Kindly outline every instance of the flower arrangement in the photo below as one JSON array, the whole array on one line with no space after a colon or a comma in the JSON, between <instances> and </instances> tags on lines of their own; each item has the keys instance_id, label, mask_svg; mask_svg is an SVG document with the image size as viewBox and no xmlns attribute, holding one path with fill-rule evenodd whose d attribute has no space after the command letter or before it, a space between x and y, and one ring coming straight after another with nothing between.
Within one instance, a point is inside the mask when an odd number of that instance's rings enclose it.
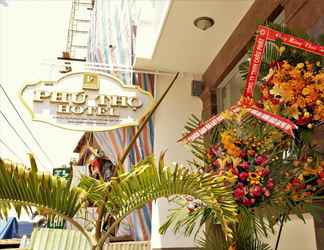
<instances>
[{"instance_id":1,"label":"flower arrangement","mask_svg":"<svg viewBox=\"0 0 324 250\"><path fill-rule=\"evenodd\" d=\"M324 161L316 162L314 163L313 157L308 157L301 160L295 161L294 164L297 167L302 167L302 172L298 176L293 178L288 184L286 190L288 194L292 200L297 201L303 200L316 194L323 192L324 188Z\"/></svg>"},{"instance_id":2,"label":"flower arrangement","mask_svg":"<svg viewBox=\"0 0 324 250\"><path fill-rule=\"evenodd\" d=\"M187 124L186 128L187 132L179 141L185 141L189 144L196 159L191 162L191 166L206 172L221 176L227 181L232 180L232 195L237 204L240 223L243 219L251 228L250 238L258 237L256 228L260 227L264 234L279 221L283 224L289 214L294 213L301 218L305 212L314 212L311 201L323 199L324 183L324 160L314 150L312 143L313 127L323 124L324 120L324 91L323 46L316 44L293 35L283 27L277 27L281 32L275 30L275 26L268 27L260 26L255 38L255 47L248 52L249 59L240 65L240 71L246 83L241 100L229 109L202 122L198 118L192 117ZM208 209L191 200L187 200L190 221L201 216L206 220L208 213ZM236 244L239 240L239 222L232 226L236 234ZM203 140L201 135L207 135ZM237 245L230 242L230 246Z\"/></svg>"},{"instance_id":3,"label":"flower arrangement","mask_svg":"<svg viewBox=\"0 0 324 250\"><path fill-rule=\"evenodd\" d=\"M204 171L209 172L226 177L235 177L235 182L233 188L233 196L238 203L246 207L253 207L257 206L265 200L269 198L275 186L275 182L271 175L271 165L280 158L274 149L287 147L289 140L282 132L251 117L247 117L250 121L246 120L247 114L243 117L242 114L232 114L231 120L227 121L226 128L220 132L218 140L207 149L207 163ZM237 120L244 118L244 124L240 123L236 124ZM254 132L259 130L259 135ZM242 124L239 126L235 125Z\"/></svg>"},{"instance_id":4,"label":"flower arrangement","mask_svg":"<svg viewBox=\"0 0 324 250\"><path fill-rule=\"evenodd\" d=\"M261 97L259 103L262 107L271 112L280 114L293 121L299 126L311 128L316 124L324 120L324 72L322 71L320 62L312 63L308 61L298 63L294 65L285 60L276 62L269 70L269 73L265 82L260 85Z\"/></svg>"}]
</instances>

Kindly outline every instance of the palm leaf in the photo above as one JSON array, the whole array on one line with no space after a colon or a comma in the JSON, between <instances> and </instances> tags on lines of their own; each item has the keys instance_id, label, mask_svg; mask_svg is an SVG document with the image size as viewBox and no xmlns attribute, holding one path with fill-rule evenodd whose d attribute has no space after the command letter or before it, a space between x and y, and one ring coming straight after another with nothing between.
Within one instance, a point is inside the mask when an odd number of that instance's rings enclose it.
<instances>
[{"instance_id":1,"label":"palm leaf","mask_svg":"<svg viewBox=\"0 0 324 250\"><path fill-rule=\"evenodd\" d=\"M150 201L156 200L161 197L171 197L177 195L190 195L198 199L212 209L221 224L226 236L231 236L230 224L236 221L237 208L231 192L230 184L225 183L224 178L216 177L212 175L195 172L191 172L186 168L182 166L177 166L173 168L165 166L162 156L157 167L152 157L149 157L135 166L132 171L113 178L107 183L102 183L89 177L82 177L80 186L90 193L90 189L92 194L87 197L92 202L97 203L102 201L102 196L107 197L106 208L117 220L121 220L134 210L142 207Z\"/></svg>"},{"instance_id":2,"label":"palm leaf","mask_svg":"<svg viewBox=\"0 0 324 250\"><path fill-rule=\"evenodd\" d=\"M189 236L195 231L195 238L199 232L201 228L209 219L214 217L213 210L207 207L203 206L198 207L193 211L188 211L188 203L184 197L178 197L172 201L177 204L177 207L169 210L169 214L165 223L160 227L159 231L162 235L168 230L166 229L172 228L175 234L181 231L184 235Z\"/></svg>"},{"instance_id":3,"label":"palm leaf","mask_svg":"<svg viewBox=\"0 0 324 250\"><path fill-rule=\"evenodd\" d=\"M11 162L5 161L0 158L0 215L6 218L8 209L13 208L17 211L18 215L23 207L28 213L33 206L47 214L59 215L72 218L80 208L82 203L82 199L84 191L78 188L71 188L65 179L58 177L48 175L50 174L37 172L37 168L32 158L32 166L31 170L27 170L23 165L16 165Z\"/></svg>"}]
</instances>

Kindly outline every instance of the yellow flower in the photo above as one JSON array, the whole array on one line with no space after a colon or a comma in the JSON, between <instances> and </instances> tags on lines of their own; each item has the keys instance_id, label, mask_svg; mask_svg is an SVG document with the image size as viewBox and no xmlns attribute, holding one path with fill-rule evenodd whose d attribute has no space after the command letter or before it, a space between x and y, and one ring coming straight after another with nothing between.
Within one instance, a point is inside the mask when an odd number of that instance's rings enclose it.
<instances>
[{"instance_id":1,"label":"yellow flower","mask_svg":"<svg viewBox=\"0 0 324 250\"><path fill-rule=\"evenodd\" d=\"M309 86L305 87L302 91L302 93L305 97L306 96L312 93L312 88Z\"/></svg>"},{"instance_id":2,"label":"yellow flower","mask_svg":"<svg viewBox=\"0 0 324 250\"><path fill-rule=\"evenodd\" d=\"M298 63L296 67L297 69L301 69L304 68L305 64L303 63Z\"/></svg>"},{"instance_id":3,"label":"yellow flower","mask_svg":"<svg viewBox=\"0 0 324 250\"><path fill-rule=\"evenodd\" d=\"M274 104L270 101L268 100L264 102L264 108L269 111L273 113L278 113L280 108L280 105Z\"/></svg>"},{"instance_id":4,"label":"yellow flower","mask_svg":"<svg viewBox=\"0 0 324 250\"><path fill-rule=\"evenodd\" d=\"M234 168L236 168L241 161L241 158L236 157L232 157L232 163Z\"/></svg>"},{"instance_id":5,"label":"yellow flower","mask_svg":"<svg viewBox=\"0 0 324 250\"><path fill-rule=\"evenodd\" d=\"M260 184L261 176L259 175L255 172L250 172L252 173L249 173L248 181L253 185L253 184L255 185Z\"/></svg>"}]
</instances>

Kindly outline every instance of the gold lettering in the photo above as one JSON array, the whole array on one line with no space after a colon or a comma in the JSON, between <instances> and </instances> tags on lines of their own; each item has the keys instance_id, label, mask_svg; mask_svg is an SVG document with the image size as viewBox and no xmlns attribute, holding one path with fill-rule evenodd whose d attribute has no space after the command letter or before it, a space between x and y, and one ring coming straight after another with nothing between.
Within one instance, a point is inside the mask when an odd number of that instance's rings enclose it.
<instances>
[{"instance_id":1,"label":"gold lettering","mask_svg":"<svg viewBox=\"0 0 324 250\"><path fill-rule=\"evenodd\" d=\"M85 110L86 109L81 106L75 105L77 106L72 106L71 109L72 113L77 114L82 114Z\"/></svg>"},{"instance_id":2,"label":"gold lettering","mask_svg":"<svg viewBox=\"0 0 324 250\"><path fill-rule=\"evenodd\" d=\"M118 106L123 107L127 107L127 97L125 96L112 96L111 99L111 106L114 107Z\"/></svg>"},{"instance_id":3,"label":"gold lettering","mask_svg":"<svg viewBox=\"0 0 324 250\"><path fill-rule=\"evenodd\" d=\"M138 108L142 107L143 103L142 102L139 98L135 97L129 97L127 101L128 106L131 107L135 112Z\"/></svg>"},{"instance_id":4,"label":"gold lettering","mask_svg":"<svg viewBox=\"0 0 324 250\"><path fill-rule=\"evenodd\" d=\"M100 116L105 116L107 111L107 108L103 107L97 107L97 115Z\"/></svg>"},{"instance_id":5,"label":"gold lettering","mask_svg":"<svg viewBox=\"0 0 324 250\"><path fill-rule=\"evenodd\" d=\"M51 98L50 102L55 103L69 103L68 98L68 96L69 94L65 92L53 92L51 96Z\"/></svg>"},{"instance_id":6,"label":"gold lettering","mask_svg":"<svg viewBox=\"0 0 324 250\"><path fill-rule=\"evenodd\" d=\"M95 107L88 106L87 109L86 107L87 113L85 114L89 115L93 115L93 114Z\"/></svg>"},{"instance_id":7,"label":"gold lettering","mask_svg":"<svg viewBox=\"0 0 324 250\"><path fill-rule=\"evenodd\" d=\"M110 116L118 117L119 116L116 112L116 109L112 108L110 108L108 109L109 115Z\"/></svg>"},{"instance_id":8,"label":"gold lettering","mask_svg":"<svg viewBox=\"0 0 324 250\"><path fill-rule=\"evenodd\" d=\"M111 101L111 96L101 95L99 95L95 98L99 101L96 103L100 106L106 106L110 105Z\"/></svg>"},{"instance_id":9,"label":"gold lettering","mask_svg":"<svg viewBox=\"0 0 324 250\"><path fill-rule=\"evenodd\" d=\"M98 107L97 108L97 115L100 116L119 116L119 115L115 113L115 109L114 108Z\"/></svg>"},{"instance_id":10,"label":"gold lettering","mask_svg":"<svg viewBox=\"0 0 324 250\"><path fill-rule=\"evenodd\" d=\"M86 102L87 96L84 92L79 92L77 93L73 93L72 96L72 103L77 104L84 104Z\"/></svg>"},{"instance_id":11,"label":"gold lettering","mask_svg":"<svg viewBox=\"0 0 324 250\"><path fill-rule=\"evenodd\" d=\"M42 102L43 100L44 99L45 99L51 96L51 93L43 90L35 90L34 93L34 97L33 101L38 102Z\"/></svg>"},{"instance_id":12,"label":"gold lettering","mask_svg":"<svg viewBox=\"0 0 324 250\"><path fill-rule=\"evenodd\" d=\"M64 114L69 114L71 113L70 109L70 105L64 104L59 104L58 108L57 113Z\"/></svg>"}]
</instances>

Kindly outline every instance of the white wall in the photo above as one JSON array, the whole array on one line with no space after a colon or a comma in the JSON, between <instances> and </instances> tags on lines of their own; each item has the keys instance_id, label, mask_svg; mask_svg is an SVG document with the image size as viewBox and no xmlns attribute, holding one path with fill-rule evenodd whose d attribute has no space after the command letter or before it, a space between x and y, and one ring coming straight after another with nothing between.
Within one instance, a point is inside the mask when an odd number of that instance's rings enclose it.
<instances>
[{"instance_id":1,"label":"white wall","mask_svg":"<svg viewBox=\"0 0 324 250\"><path fill-rule=\"evenodd\" d=\"M202 104L199 98L191 96L191 82L194 78L190 75L185 75L179 78L157 111L154 118L155 122L155 155L159 155L163 150L167 150L166 157L166 162L170 164L176 161L180 163L185 163L187 160L192 159L192 155L188 151L183 144L176 143L177 139L179 139L183 131L183 128L188 118L193 114L200 116L202 109ZM165 221L170 207L166 199L159 199L153 206L152 233L152 248L161 248L190 247L194 246L193 239L189 239L179 234L175 235L170 229L164 236L160 235L158 231L160 225L162 225ZM157 83L157 97L160 97L164 90L168 85L172 79L172 76L158 76Z\"/></svg>"},{"instance_id":2,"label":"white wall","mask_svg":"<svg viewBox=\"0 0 324 250\"><path fill-rule=\"evenodd\" d=\"M313 217L309 214L305 214L304 216L306 223L305 223L300 219L296 216L290 216L290 221L284 224L280 240L278 250L317 250L316 244L316 240L314 222ZM279 226L277 226L275 235L272 236L267 240L264 241L269 243L274 250L279 229Z\"/></svg>"}]
</instances>

